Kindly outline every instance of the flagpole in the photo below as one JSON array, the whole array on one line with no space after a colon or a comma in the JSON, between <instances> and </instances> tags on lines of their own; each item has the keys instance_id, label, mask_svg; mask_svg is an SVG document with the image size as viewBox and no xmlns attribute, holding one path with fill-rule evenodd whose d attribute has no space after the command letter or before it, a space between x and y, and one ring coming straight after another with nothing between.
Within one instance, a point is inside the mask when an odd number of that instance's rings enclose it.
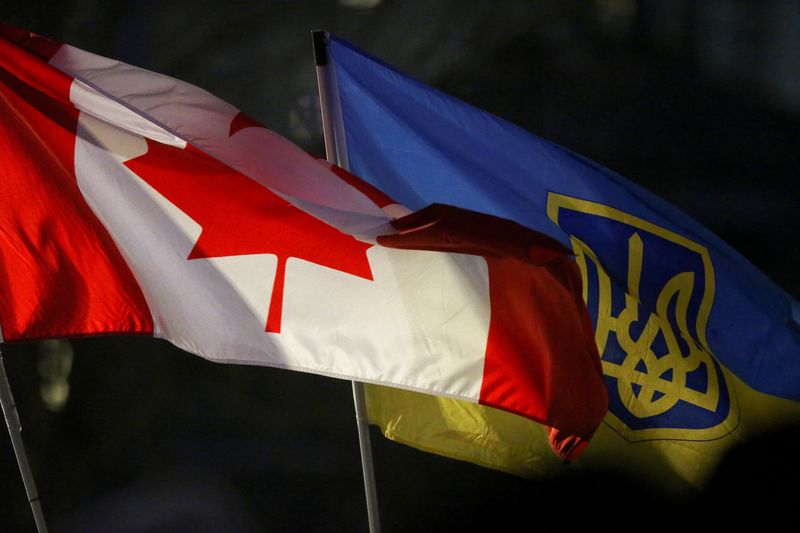
<instances>
[{"instance_id":1,"label":"flagpole","mask_svg":"<svg viewBox=\"0 0 800 533\"><path fill-rule=\"evenodd\" d=\"M337 86L335 82L335 72L328 64L328 48L329 38L327 32L320 30L313 30L312 37L319 92L322 121L327 161L349 171L349 163L347 155L343 124ZM355 414L359 441L366 498L369 529L371 533L380 533L380 524L378 502L371 447L364 384L353 380L352 385L355 408Z\"/></svg>"},{"instance_id":2,"label":"flagpole","mask_svg":"<svg viewBox=\"0 0 800 533\"><path fill-rule=\"evenodd\" d=\"M48 531L32 471L28 460L21 433L22 427L5 369L2 352L0 350L0 402L9 432L23 482L32 511L38 532L44 533Z\"/></svg>"}]
</instances>

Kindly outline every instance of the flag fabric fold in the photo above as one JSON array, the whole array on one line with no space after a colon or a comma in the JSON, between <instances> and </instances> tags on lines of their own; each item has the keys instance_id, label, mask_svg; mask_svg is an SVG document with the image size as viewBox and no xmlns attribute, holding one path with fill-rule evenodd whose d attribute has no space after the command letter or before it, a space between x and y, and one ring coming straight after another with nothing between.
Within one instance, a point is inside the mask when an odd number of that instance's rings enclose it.
<instances>
[{"instance_id":1,"label":"flag fabric fold","mask_svg":"<svg viewBox=\"0 0 800 533\"><path fill-rule=\"evenodd\" d=\"M139 334L160 337L187 351L215 361L272 366L385 385L494 406L554 427L564 438L553 440L557 453L571 458L593 433L605 413L607 400L585 307L580 302L580 276L569 252L559 243L517 223L462 208L437 206L393 223L385 207L390 196L350 174L314 158L216 97L192 85L0 24L0 323L3 341L100 334ZM452 223L479 220L482 233L467 232L454 244ZM448 232L414 231L421 219L433 213Z\"/></svg>"},{"instance_id":2,"label":"flag fabric fold","mask_svg":"<svg viewBox=\"0 0 800 533\"><path fill-rule=\"evenodd\" d=\"M588 306L609 398L609 411L593 442L578 464L602 464L638 473L658 471L658 478L701 484L727 447L753 432L800 419L800 330L797 319L798 303L709 230L643 188L582 157L411 78L337 37L331 37L329 48L336 79L350 170L412 210L440 202L502 218L550 237L573 251L582 281L582 296ZM512 423L506 415L496 417L487 408L373 387L366 392L372 421L380 425L387 436L424 449L518 473L536 474L550 470L529 439L546 439L544 428Z\"/></svg>"}]
</instances>

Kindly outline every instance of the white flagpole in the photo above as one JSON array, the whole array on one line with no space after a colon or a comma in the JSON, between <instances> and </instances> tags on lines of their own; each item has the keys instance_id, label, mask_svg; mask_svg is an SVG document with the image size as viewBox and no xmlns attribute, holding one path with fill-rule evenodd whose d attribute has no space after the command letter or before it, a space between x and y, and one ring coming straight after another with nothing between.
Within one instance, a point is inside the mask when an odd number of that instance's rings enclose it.
<instances>
[{"instance_id":1,"label":"white flagpole","mask_svg":"<svg viewBox=\"0 0 800 533\"><path fill-rule=\"evenodd\" d=\"M3 360L2 351L0 351L0 401L9 432L23 482L32 511L38 533L47 533L47 528L35 482L25 449L21 431L21 424L5 369Z\"/></svg>"},{"instance_id":2,"label":"white flagpole","mask_svg":"<svg viewBox=\"0 0 800 533\"><path fill-rule=\"evenodd\" d=\"M328 33L322 30L313 30L312 36L319 92L322 121L327 161L347 170L349 169L341 110L334 70L328 65ZM369 529L371 533L380 533L380 524L376 485L375 481L364 387L363 383L352 381L356 419L362 463L362 469L365 488Z\"/></svg>"}]
</instances>

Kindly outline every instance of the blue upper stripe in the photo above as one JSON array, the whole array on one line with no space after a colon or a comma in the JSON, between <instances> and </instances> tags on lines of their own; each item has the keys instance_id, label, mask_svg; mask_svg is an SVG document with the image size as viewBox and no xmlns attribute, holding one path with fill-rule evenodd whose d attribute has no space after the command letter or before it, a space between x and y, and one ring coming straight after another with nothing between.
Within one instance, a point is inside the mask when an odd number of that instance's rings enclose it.
<instances>
[{"instance_id":1,"label":"blue upper stripe","mask_svg":"<svg viewBox=\"0 0 800 533\"><path fill-rule=\"evenodd\" d=\"M713 354L755 390L800 401L800 328L797 321L797 303L743 257L706 228L645 189L580 156L533 135L512 124L414 80L338 38L331 39L330 54L336 70L351 170L412 210L434 203L446 203L507 218L549 235L568 245L568 236L546 217L547 196L550 191L611 206L681 235L708 248L714 269L716 293L706 334Z\"/></svg>"}]
</instances>

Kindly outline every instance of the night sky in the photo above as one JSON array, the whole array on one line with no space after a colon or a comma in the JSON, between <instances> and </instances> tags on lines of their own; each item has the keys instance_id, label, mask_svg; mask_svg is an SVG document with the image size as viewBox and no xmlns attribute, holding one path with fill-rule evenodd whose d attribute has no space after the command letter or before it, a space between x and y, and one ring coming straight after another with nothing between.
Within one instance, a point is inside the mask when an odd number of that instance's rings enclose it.
<instances>
[{"instance_id":1,"label":"night sky","mask_svg":"<svg viewBox=\"0 0 800 533\"><path fill-rule=\"evenodd\" d=\"M315 155L324 155L310 32L319 28L331 31L425 82L599 162L677 205L733 246L794 297L800 295L797 198L800 147L800 4L786 0L751 3L719 0L705 3L620 0L572 1L339 0L250 2L194 1L6 0L0 7L0 20L84 49L191 82L215 94ZM150 338L111 337L56 343L31 342L4 346L5 362L21 416L25 438L51 532L367 531L367 525L350 382L275 369L214 364ZM742 508L753 509L765 520L786 515L788 496L776 489L776 481L800 472L793 448L800 431L790 427L784 432L761 436L731 451L707 489L676 497L643 480L625 479L614 471L571 471L550 480L528 480L420 452L388 441L373 429L374 458L384 531L468 530L517 523L519 529L624 524L628 527L716 524ZM9 439L0 436L0 532L35 530ZM70 393L57 408L47 402L57 383L68 383ZM52 352L75 354L66 368Z\"/></svg>"}]
</instances>

